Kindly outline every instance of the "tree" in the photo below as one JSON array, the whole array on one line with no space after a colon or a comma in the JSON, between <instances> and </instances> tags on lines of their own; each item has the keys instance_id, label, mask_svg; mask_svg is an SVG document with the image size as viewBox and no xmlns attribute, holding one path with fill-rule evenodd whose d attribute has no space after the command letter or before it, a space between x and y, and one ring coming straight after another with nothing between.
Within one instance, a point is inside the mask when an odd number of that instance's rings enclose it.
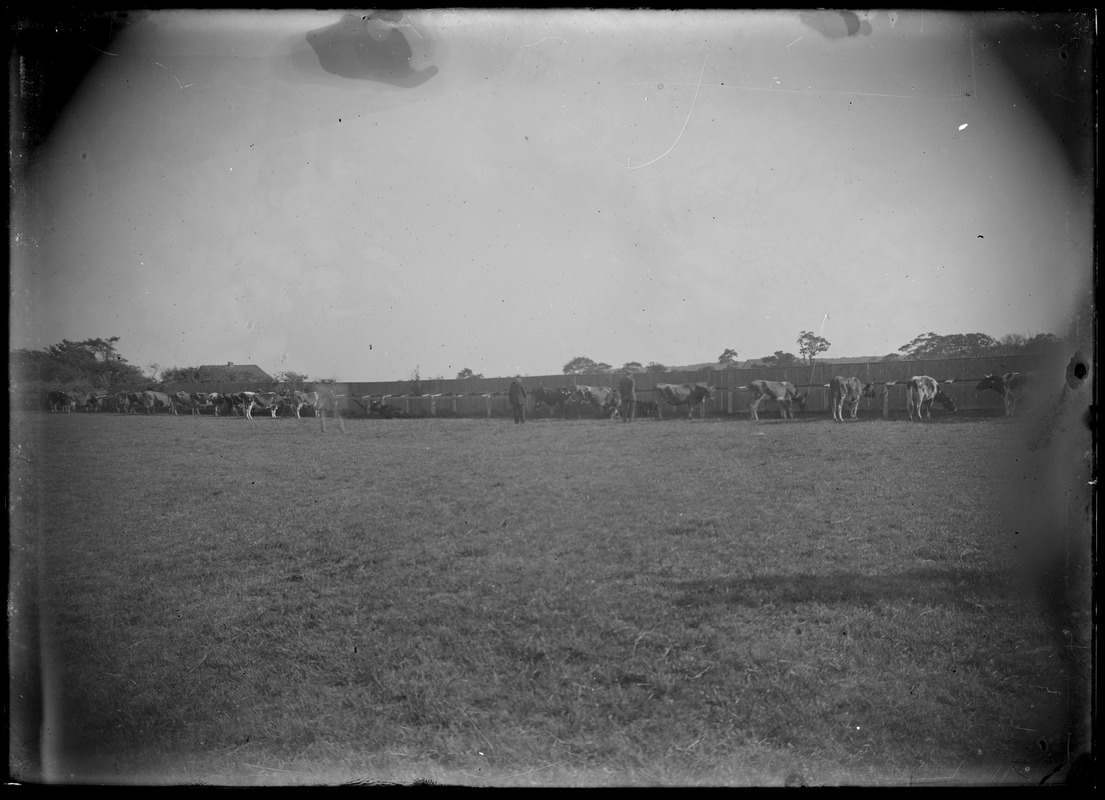
<instances>
[{"instance_id":1,"label":"tree","mask_svg":"<svg viewBox=\"0 0 1105 800\"><path fill-rule=\"evenodd\" d=\"M24 380L44 385L48 384L62 388L66 386L105 389L124 384L138 384L147 381L139 367L130 364L117 352L115 344L121 338L116 336L105 339L97 338L76 342L65 340L42 351L22 350L16 351L15 358Z\"/></svg>"},{"instance_id":2,"label":"tree","mask_svg":"<svg viewBox=\"0 0 1105 800\"><path fill-rule=\"evenodd\" d=\"M425 393L423 389L422 380L420 374L420 369L417 364L415 368L412 372L407 383L407 394L415 396L421 396Z\"/></svg>"},{"instance_id":3,"label":"tree","mask_svg":"<svg viewBox=\"0 0 1105 800\"><path fill-rule=\"evenodd\" d=\"M634 362L627 362L622 366L621 371L629 373L640 373L645 371L643 365L639 362L632 361Z\"/></svg>"},{"instance_id":4,"label":"tree","mask_svg":"<svg viewBox=\"0 0 1105 800\"><path fill-rule=\"evenodd\" d=\"M828 340L809 331L801 331L797 340L799 347L799 353L805 360L807 364L812 364L815 356L820 353L828 350L831 345Z\"/></svg>"},{"instance_id":5,"label":"tree","mask_svg":"<svg viewBox=\"0 0 1105 800\"><path fill-rule=\"evenodd\" d=\"M738 354L737 350L730 348L726 348L718 358L719 363L723 369L735 368L738 362Z\"/></svg>"},{"instance_id":6,"label":"tree","mask_svg":"<svg viewBox=\"0 0 1105 800\"><path fill-rule=\"evenodd\" d=\"M939 335L931 331L915 337L912 341L898 348L909 360L918 360L978 356L991 354L998 343L994 338L982 333Z\"/></svg>"},{"instance_id":7,"label":"tree","mask_svg":"<svg viewBox=\"0 0 1105 800\"><path fill-rule=\"evenodd\" d=\"M799 363L799 358L790 352L776 351L773 355L763 357L760 359L766 366L773 367L787 367Z\"/></svg>"},{"instance_id":8,"label":"tree","mask_svg":"<svg viewBox=\"0 0 1105 800\"><path fill-rule=\"evenodd\" d=\"M994 348L994 353L1002 355L1046 355L1057 354L1056 351L1063 345L1063 340L1049 332L1030 336L1018 334L1008 334L1000 338Z\"/></svg>"},{"instance_id":9,"label":"tree","mask_svg":"<svg viewBox=\"0 0 1105 800\"><path fill-rule=\"evenodd\" d=\"M464 368L458 372L456 377L458 380L475 379L480 379L485 376L481 373L474 373L470 368Z\"/></svg>"},{"instance_id":10,"label":"tree","mask_svg":"<svg viewBox=\"0 0 1105 800\"><path fill-rule=\"evenodd\" d=\"M276 382L286 384L287 388L294 390L303 390L309 381L308 375L290 370L277 371L273 376Z\"/></svg>"},{"instance_id":11,"label":"tree","mask_svg":"<svg viewBox=\"0 0 1105 800\"><path fill-rule=\"evenodd\" d=\"M650 373L661 373L666 372L670 369L667 366L657 362L651 362L646 366L646 371Z\"/></svg>"},{"instance_id":12,"label":"tree","mask_svg":"<svg viewBox=\"0 0 1105 800\"><path fill-rule=\"evenodd\" d=\"M563 366L563 374L592 374L606 372L612 369L611 365L594 361L587 357L581 356L572 359Z\"/></svg>"},{"instance_id":13,"label":"tree","mask_svg":"<svg viewBox=\"0 0 1105 800\"><path fill-rule=\"evenodd\" d=\"M901 356L897 353L889 353L880 360L886 362L900 360Z\"/></svg>"}]
</instances>

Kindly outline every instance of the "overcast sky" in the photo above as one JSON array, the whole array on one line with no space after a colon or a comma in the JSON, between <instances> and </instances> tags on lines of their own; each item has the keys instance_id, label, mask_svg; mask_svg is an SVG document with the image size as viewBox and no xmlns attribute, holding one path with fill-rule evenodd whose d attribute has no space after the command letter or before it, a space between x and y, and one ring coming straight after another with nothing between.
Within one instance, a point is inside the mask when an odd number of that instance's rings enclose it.
<instances>
[{"instance_id":1,"label":"overcast sky","mask_svg":"<svg viewBox=\"0 0 1105 800\"><path fill-rule=\"evenodd\" d=\"M159 12L139 17L115 40L55 124L14 206L12 347L42 348L65 339L117 336L120 354L139 367L245 363L352 381L452 376L464 367L490 376L556 374L572 357L685 365L715 360L726 347L748 358L797 349L798 332L812 329L833 343L825 357L886 355L922 333L1064 333L1074 309L1091 292L1093 176L1084 170L1093 126L1081 115L1093 83L1075 44L1087 34L1076 18L891 12L491 12L445 10L364 17L335 12ZM1033 87L1060 111L1031 102ZM1072 124L1056 133L1055 118L1067 113Z\"/></svg>"}]
</instances>

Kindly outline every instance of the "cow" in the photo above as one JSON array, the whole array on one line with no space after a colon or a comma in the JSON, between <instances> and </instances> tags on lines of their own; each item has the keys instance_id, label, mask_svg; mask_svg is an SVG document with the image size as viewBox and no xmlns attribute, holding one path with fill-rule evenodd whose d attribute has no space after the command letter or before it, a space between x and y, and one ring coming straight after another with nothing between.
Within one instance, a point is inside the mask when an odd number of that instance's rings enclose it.
<instances>
[{"instance_id":1,"label":"cow","mask_svg":"<svg viewBox=\"0 0 1105 800\"><path fill-rule=\"evenodd\" d=\"M64 391L50 391L47 395L47 400L50 412L57 412L70 413L75 407L75 403L70 394Z\"/></svg>"},{"instance_id":2,"label":"cow","mask_svg":"<svg viewBox=\"0 0 1105 800\"><path fill-rule=\"evenodd\" d=\"M386 419L407 418L408 414L397 406L383 403L379 400L371 400L369 410L370 412L378 414L381 418Z\"/></svg>"},{"instance_id":3,"label":"cow","mask_svg":"<svg viewBox=\"0 0 1105 800\"><path fill-rule=\"evenodd\" d=\"M975 387L977 391L992 389L1003 397L1006 418L1014 416L1017 406L1032 390L1036 382L1036 373L1031 372L1025 373L1010 372L1000 376L988 373Z\"/></svg>"},{"instance_id":4,"label":"cow","mask_svg":"<svg viewBox=\"0 0 1105 800\"><path fill-rule=\"evenodd\" d=\"M527 394L524 384L521 380L516 379L511 382L508 392L509 403L512 409L514 424L525 423Z\"/></svg>"},{"instance_id":5,"label":"cow","mask_svg":"<svg viewBox=\"0 0 1105 800\"><path fill-rule=\"evenodd\" d=\"M572 390L565 388L547 388L539 384L531 393L534 401L534 414L537 415L543 405L548 406L550 413L555 406L560 409L561 416L565 417L565 405L572 398Z\"/></svg>"},{"instance_id":6,"label":"cow","mask_svg":"<svg viewBox=\"0 0 1105 800\"><path fill-rule=\"evenodd\" d=\"M317 392L309 392L294 390L286 390L283 394L284 404L293 409L297 419L302 419L300 411L306 407L310 408L315 417L319 416L318 406L319 400L319 396Z\"/></svg>"},{"instance_id":7,"label":"cow","mask_svg":"<svg viewBox=\"0 0 1105 800\"><path fill-rule=\"evenodd\" d=\"M143 405L142 397L141 393L133 392L119 392L114 395L114 400L117 413L124 414L134 412L134 406Z\"/></svg>"},{"instance_id":8,"label":"cow","mask_svg":"<svg viewBox=\"0 0 1105 800\"><path fill-rule=\"evenodd\" d=\"M252 412L253 408L268 410L272 418L276 419L278 411L283 402L283 397L275 392L260 392L244 391L234 395L235 400L243 409L246 418L252 420Z\"/></svg>"},{"instance_id":9,"label":"cow","mask_svg":"<svg viewBox=\"0 0 1105 800\"><path fill-rule=\"evenodd\" d=\"M68 390L64 393L68 398L69 408L74 411L79 408L87 412L95 407L96 403L95 395L93 393L81 390Z\"/></svg>"},{"instance_id":10,"label":"cow","mask_svg":"<svg viewBox=\"0 0 1105 800\"><path fill-rule=\"evenodd\" d=\"M196 403L192 394L182 391L178 391L171 394L170 397L175 409L179 410L181 409L191 411L193 417L199 413Z\"/></svg>"},{"instance_id":11,"label":"cow","mask_svg":"<svg viewBox=\"0 0 1105 800\"><path fill-rule=\"evenodd\" d=\"M623 409L622 413L623 421L630 422L635 418L637 405L635 381L631 373L626 373L619 382L618 389Z\"/></svg>"},{"instance_id":12,"label":"cow","mask_svg":"<svg viewBox=\"0 0 1105 800\"><path fill-rule=\"evenodd\" d=\"M221 397L218 393L211 393L199 392L190 394L193 405L194 413L198 415L204 409L210 408L217 417L219 408L222 402Z\"/></svg>"},{"instance_id":13,"label":"cow","mask_svg":"<svg viewBox=\"0 0 1105 800\"><path fill-rule=\"evenodd\" d=\"M783 419L794 418L793 406L797 406L804 409L807 398L807 393L799 393L792 383L784 381L753 380L747 387L754 397L750 406L752 420L758 420L758 409L761 403L765 400L778 402L780 406L780 414Z\"/></svg>"},{"instance_id":14,"label":"cow","mask_svg":"<svg viewBox=\"0 0 1105 800\"><path fill-rule=\"evenodd\" d=\"M871 383L862 384L858 378L850 377L834 376L828 385L831 395L832 414L835 421L843 422L843 408L846 403L849 407L850 417L854 421L857 417L857 412L860 399L867 397L872 398L876 396L875 386Z\"/></svg>"},{"instance_id":15,"label":"cow","mask_svg":"<svg viewBox=\"0 0 1105 800\"><path fill-rule=\"evenodd\" d=\"M157 391L148 390L140 393L141 399L141 403L145 408L147 414L152 414L156 410L160 408L167 408L173 415L177 414L176 407L172 399L168 394Z\"/></svg>"},{"instance_id":16,"label":"cow","mask_svg":"<svg viewBox=\"0 0 1105 800\"><path fill-rule=\"evenodd\" d=\"M694 406L700 403L702 407L702 418L705 418L705 401L712 398L712 393L708 386L702 383L688 384L674 384L658 383L653 390L653 400L657 419L662 420L662 406L665 402L670 405L687 405L687 418L692 420Z\"/></svg>"},{"instance_id":17,"label":"cow","mask_svg":"<svg viewBox=\"0 0 1105 800\"><path fill-rule=\"evenodd\" d=\"M576 411L577 419L581 417L581 409L584 404L589 405L598 410L603 417L611 418L618 413L617 409L620 403L619 395L616 389L595 386L577 385L574 390L569 403Z\"/></svg>"},{"instance_id":18,"label":"cow","mask_svg":"<svg viewBox=\"0 0 1105 800\"><path fill-rule=\"evenodd\" d=\"M910 420L914 422L914 409L917 409L917 421L931 420L931 407L934 402L940 402L943 407L950 412L956 412L956 406L953 399L942 390L936 380L928 376L914 376L906 382L906 406Z\"/></svg>"}]
</instances>

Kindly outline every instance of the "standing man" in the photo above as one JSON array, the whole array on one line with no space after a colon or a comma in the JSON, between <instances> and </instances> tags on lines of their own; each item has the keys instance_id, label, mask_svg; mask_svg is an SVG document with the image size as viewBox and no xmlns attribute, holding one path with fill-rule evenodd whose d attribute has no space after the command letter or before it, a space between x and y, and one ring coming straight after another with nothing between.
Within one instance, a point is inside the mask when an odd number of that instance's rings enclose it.
<instances>
[{"instance_id":1,"label":"standing man","mask_svg":"<svg viewBox=\"0 0 1105 800\"><path fill-rule=\"evenodd\" d=\"M635 415L636 400L635 391L635 382L631 373L626 373L619 383L618 390L622 401L624 405L623 421L628 422L632 421Z\"/></svg>"},{"instance_id":2,"label":"standing man","mask_svg":"<svg viewBox=\"0 0 1105 800\"><path fill-rule=\"evenodd\" d=\"M327 416L336 417L337 421L342 433L346 432L344 420L338 405L338 399L333 390L327 389L322 389L317 392L318 396L318 403L316 407L320 420L321 432L325 434L326 428L326 420Z\"/></svg>"},{"instance_id":3,"label":"standing man","mask_svg":"<svg viewBox=\"0 0 1105 800\"><path fill-rule=\"evenodd\" d=\"M514 420L515 424L526 422L526 413L527 391L520 379L516 379L511 382L508 394L511 407L512 407Z\"/></svg>"}]
</instances>

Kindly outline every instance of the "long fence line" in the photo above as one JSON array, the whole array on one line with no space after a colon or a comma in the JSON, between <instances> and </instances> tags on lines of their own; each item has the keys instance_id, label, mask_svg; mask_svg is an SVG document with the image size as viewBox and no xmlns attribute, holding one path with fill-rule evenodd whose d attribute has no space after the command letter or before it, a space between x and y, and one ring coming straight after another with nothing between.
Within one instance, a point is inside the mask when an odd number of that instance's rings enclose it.
<instances>
[{"instance_id":1,"label":"long fence line","mask_svg":"<svg viewBox=\"0 0 1105 800\"><path fill-rule=\"evenodd\" d=\"M877 384L880 397L861 401L860 410L905 409L905 381L916 375L928 375L945 384L942 389L953 397L960 410L983 411L1003 409L1003 399L994 391L977 392L974 387L986 374L1033 371L1057 366L1035 356L994 356L916 361L904 360L838 364L828 362L784 367L634 374L638 399L649 400L657 383L706 383L713 391L713 398L706 403L705 412L712 415L736 415L748 413L752 395L746 388L752 380L788 381L809 395L804 410L810 414L830 411L829 382L836 375L859 378L861 382ZM410 381L317 383L308 383L305 390L330 389L338 396L340 413L347 416L368 416L371 399L394 405L410 416L511 416L506 392L514 377L493 378L421 380L419 395L412 394ZM615 388L624 373L618 371L597 374L530 376L520 377L527 388L570 388L583 385ZM271 391L286 388L283 384L268 382L238 382L192 383L163 383L159 391L212 392ZM148 386L116 387L114 391L141 391ZM774 409L763 409L770 416Z\"/></svg>"}]
</instances>

